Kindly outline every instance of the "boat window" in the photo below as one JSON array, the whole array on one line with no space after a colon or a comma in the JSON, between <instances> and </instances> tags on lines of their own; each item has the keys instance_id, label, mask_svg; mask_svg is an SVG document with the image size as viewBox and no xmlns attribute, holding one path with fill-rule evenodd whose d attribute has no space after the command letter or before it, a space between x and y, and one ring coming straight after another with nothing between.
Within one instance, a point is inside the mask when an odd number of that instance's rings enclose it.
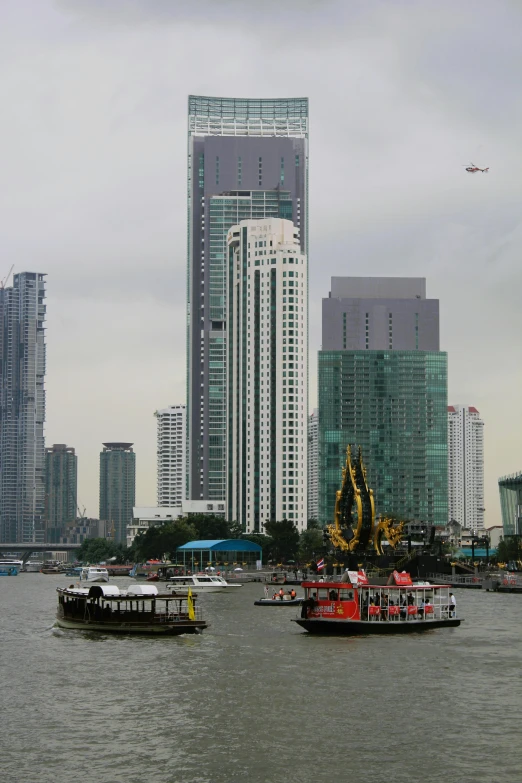
<instances>
[{"instance_id":1,"label":"boat window","mask_svg":"<svg viewBox=\"0 0 522 783\"><path fill-rule=\"evenodd\" d=\"M208 582L210 583L212 581L210 577L198 577L197 580L199 582Z\"/></svg>"},{"instance_id":2,"label":"boat window","mask_svg":"<svg viewBox=\"0 0 522 783\"><path fill-rule=\"evenodd\" d=\"M327 588L319 588L317 592L318 594L318 600L329 600L329 592Z\"/></svg>"},{"instance_id":3,"label":"boat window","mask_svg":"<svg viewBox=\"0 0 522 783\"><path fill-rule=\"evenodd\" d=\"M339 600L344 601L353 601L354 596L353 591L354 590L341 589L340 592Z\"/></svg>"},{"instance_id":4,"label":"boat window","mask_svg":"<svg viewBox=\"0 0 522 783\"><path fill-rule=\"evenodd\" d=\"M329 600L337 601L338 599L338 589L330 589L328 593L328 596Z\"/></svg>"}]
</instances>

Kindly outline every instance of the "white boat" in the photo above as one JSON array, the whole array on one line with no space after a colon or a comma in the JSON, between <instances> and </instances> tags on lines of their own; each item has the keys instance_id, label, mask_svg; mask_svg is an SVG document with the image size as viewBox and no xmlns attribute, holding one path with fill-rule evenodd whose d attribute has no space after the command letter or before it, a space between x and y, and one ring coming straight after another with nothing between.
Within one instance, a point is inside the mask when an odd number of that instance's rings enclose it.
<instances>
[{"instance_id":1,"label":"white boat","mask_svg":"<svg viewBox=\"0 0 522 783\"><path fill-rule=\"evenodd\" d=\"M8 558L0 559L0 576L6 576L17 575L21 571L24 563L20 560Z\"/></svg>"},{"instance_id":2,"label":"white boat","mask_svg":"<svg viewBox=\"0 0 522 783\"><path fill-rule=\"evenodd\" d=\"M107 568L95 567L82 567L80 574L80 581L89 582L109 582L109 576Z\"/></svg>"},{"instance_id":3,"label":"white boat","mask_svg":"<svg viewBox=\"0 0 522 783\"><path fill-rule=\"evenodd\" d=\"M42 561L29 560L25 565L24 572L40 572L40 571L44 564Z\"/></svg>"},{"instance_id":4,"label":"white boat","mask_svg":"<svg viewBox=\"0 0 522 783\"><path fill-rule=\"evenodd\" d=\"M168 585L172 588L174 592L185 592L189 587L194 589L197 593L224 592L229 591L234 588L242 587L242 584L230 584L220 575L196 574L192 575L177 577L171 577L168 581Z\"/></svg>"}]
</instances>

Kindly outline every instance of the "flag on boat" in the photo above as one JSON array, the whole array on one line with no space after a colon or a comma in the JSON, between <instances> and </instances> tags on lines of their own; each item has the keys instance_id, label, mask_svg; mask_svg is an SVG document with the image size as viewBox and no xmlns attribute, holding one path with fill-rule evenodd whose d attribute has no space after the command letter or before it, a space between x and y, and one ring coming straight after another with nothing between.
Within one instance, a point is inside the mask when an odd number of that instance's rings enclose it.
<instances>
[{"instance_id":1,"label":"flag on boat","mask_svg":"<svg viewBox=\"0 0 522 783\"><path fill-rule=\"evenodd\" d=\"M190 620L194 621L196 619L195 614L191 588L189 586L187 597L188 616Z\"/></svg>"},{"instance_id":2,"label":"flag on boat","mask_svg":"<svg viewBox=\"0 0 522 783\"><path fill-rule=\"evenodd\" d=\"M317 570L319 571L323 569L325 565L324 558L321 558L317 563Z\"/></svg>"}]
</instances>

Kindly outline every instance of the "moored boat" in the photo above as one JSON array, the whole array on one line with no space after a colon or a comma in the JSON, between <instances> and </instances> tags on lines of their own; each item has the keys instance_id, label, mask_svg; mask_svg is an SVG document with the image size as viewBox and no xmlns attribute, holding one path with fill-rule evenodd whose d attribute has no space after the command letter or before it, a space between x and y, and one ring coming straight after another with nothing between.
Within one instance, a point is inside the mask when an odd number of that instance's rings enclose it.
<instances>
[{"instance_id":1,"label":"moored boat","mask_svg":"<svg viewBox=\"0 0 522 783\"><path fill-rule=\"evenodd\" d=\"M229 592L233 589L242 587L242 584L233 584L229 583L220 575L195 574L186 576L171 577L167 582L173 591L186 591L188 587L196 589L198 593L223 592Z\"/></svg>"},{"instance_id":2,"label":"moored boat","mask_svg":"<svg viewBox=\"0 0 522 783\"><path fill-rule=\"evenodd\" d=\"M9 559L5 558L0 560L0 576L16 576L22 570L23 566L23 561L14 559Z\"/></svg>"},{"instance_id":3,"label":"moored boat","mask_svg":"<svg viewBox=\"0 0 522 783\"><path fill-rule=\"evenodd\" d=\"M85 588L57 588L58 596L58 606L55 624L62 628L72 630L84 630L125 634L172 635L198 633L207 627L200 608L195 606L196 598L189 592L183 595L168 593L160 594L155 585L131 585L124 592L114 585L93 585Z\"/></svg>"},{"instance_id":4,"label":"moored boat","mask_svg":"<svg viewBox=\"0 0 522 783\"><path fill-rule=\"evenodd\" d=\"M462 620L456 616L456 610L447 585L414 585L409 574L394 571L387 585L370 584L364 572L351 572L347 571L339 582L309 581L303 583L305 594L300 617L294 620L309 633L353 635L376 634L397 634L423 631L444 627L458 627Z\"/></svg>"},{"instance_id":5,"label":"moored boat","mask_svg":"<svg viewBox=\"0 0 522 783\"><path fill-rule=\"evenodd\" d=\"M109 582L109 575L107 569L103 567L95 567L92 566L88 567L83 567L80 572L80 581L89 582Z\"/></svg>"}]
</instances>

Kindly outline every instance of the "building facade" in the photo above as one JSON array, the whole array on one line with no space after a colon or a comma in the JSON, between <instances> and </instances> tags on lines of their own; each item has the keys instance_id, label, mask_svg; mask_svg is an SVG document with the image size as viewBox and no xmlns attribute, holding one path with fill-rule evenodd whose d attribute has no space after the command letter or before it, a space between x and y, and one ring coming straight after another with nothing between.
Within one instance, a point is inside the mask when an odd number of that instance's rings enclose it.
<instances>
[{"instance_id":1,"label":"building facade","mask_svg":"<svg viewBox=\"0 0 522 783\"><path fill-rule=\"evenodd\" d=\"M189 96L188 139L188 258L187 281L187 433L189 454L188 496L193 499L221 500L226 498L227 418L227 321L228 317L227 286L227 231L245 219L283 218L291 220L300 230L301 250L307 252L308 210L308 99L261 100Z\"/></svg>"},{"instance_id":2,"label":"building facade","mask_svg":"<svg viewBox=\"0 0 522 783\"><path fill-rule=\"evenodd\" d=\"M322 350L370 350L439 351L439 300L426 299L426 280L422 278L374 278L332 277L329 297L323 299L322 316Z\"/></svg>"},{"instance_id":3,"label":"building facade","mask_svg":"<svg viewBox=\"0 0 522 783\"><path fill-rule=\"evenodd\" d=\"M187 463L186 405L175 405L156 411L155 415L157 420L157 505L166 507L178 506L186 499Z\"/></svg>"},{"instance_id":4,"label":"building facade","mask_svg":"<svg viewBox=\"0 0 522 783\"><path fill-rule=\"evenodd\" d=\"M500 478L498 482L500 497L500 501L504 536L522 536L522 472L509 475Z\"/></svg>"},{"instance_id":5,"label":"building facade","mask_svg":"<svg viewBox=\"0 0 522 783\"><path fill-rule=\"evenodd\" d=\"M300 245L299 230L291 221L275 218L243 221L228 231L229 252L227 361L229 391L227 397L228 438L227 491L228 518L241 524L245 532L263 532L265 521L290 520L301 530L306 528L307 509L308 373L308 319L307 258Z\"/></svg>"},{"instance_id":6,"label":"building facade","mask_svg":"<svg viewBox=\"0 0 522 783\"><path fill-rule=\"evenodd\" d=\"M64 444L54 444L53 446L45 449L45 507L46 541L52 543L58 543L64 535L64 529L66 525L71 525L75 522L77 514L77 457L75 453L75 449Z\"/></svg>"},{"instance_id":7,"label":"building facade","mask_svg":"<svg viewBox=\"0 0 522 783\"><path fill-rule=\"evenodd\" d=\"M45 483L44 476L44 447L46 349L45 344L45 274L24 272L14 276L12 287L0 289L0 540L4 542L44 542L45 529L44 520Z\"/></svg>"},{"instance_id":8,"label":"building facade","mask_svg":"<svg viewBox=\"0 0 522 783\"><path fill-rule=\"evenodd\" d=\"M335 493L340 486L348 444L355 450L360 446L368 473L369 486L374 490L376 513L392 515L410 522L442 527L448 522L447 421L447 355L439 351L438 301L425 300L425 281L381 278L372 279L338 278L333 280L331 296L323 301L323 349L318 356L319 459L318 482L319 521L326 523L333 521ZM359 301L349 300L348 292L357 292ZM332 309L334 293L338 301Z\"/></svg>"},{"instance_id":9,"label":"building facade","mask_svg":"<svg viewBox=\"0 0 522 783\"><path fill-rule=\"evenodd\" d=\"M169 507L134 507L131 521L127 528L127 546L131 546L136 536L140 533L146 532L149 527L171 523L178 519L204 514L225 517L225 502L210 502L206 500L183 500L182 503Z\"/></svg>"},{"instance_id":10,"label":"building facade","mask_svg":"<svg viewBox=\"0 0 522 783\"><path fill-rule=\"evenodd\" d=\"M477 409L469 406L455 405L448 407L448 506L449 520L453 520L474 532L484 532L484 424Z\"/></svg>"},{"instance_id":11,"label":"building facade","mask_svg":"<svg viewBox=\"0 0 522 783\"><path fill-rule=\"evenodd\" d=\"M100 455L100 521L108 523L112 538L117 543L126 542L127 528L132 519L135 502L135 492L136 456L132 448L132 443L113 442L103 444L104 448Z\"/></svg>"},{"instance_id":12,"label":"building facade","mask_svg":"<svg viewBox=\"0 0 522 783\"><path fill-rule=\"evenodd\" d=\"M318 410L317 408L309 415L308 424L308 519L318 519L318 459L319 423Z\"/></svg>"}]
</instances>

